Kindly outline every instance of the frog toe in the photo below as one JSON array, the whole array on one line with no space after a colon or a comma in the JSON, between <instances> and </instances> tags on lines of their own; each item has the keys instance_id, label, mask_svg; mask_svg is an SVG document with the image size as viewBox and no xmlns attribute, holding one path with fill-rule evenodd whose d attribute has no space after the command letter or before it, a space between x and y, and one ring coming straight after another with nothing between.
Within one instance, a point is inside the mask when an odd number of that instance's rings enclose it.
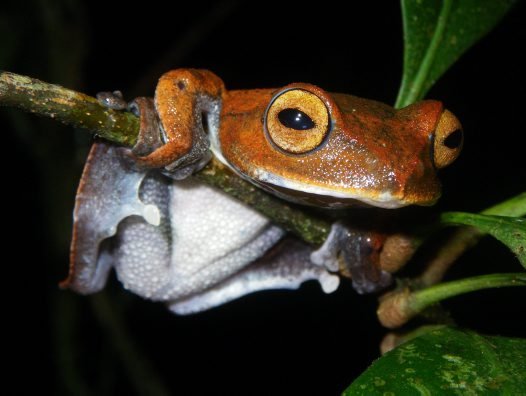
<instances>
[{"instance_id":1,"label":"frog toe","mask_svg":"<svg viewBox=\"0 0 526 396\"><path fill-rule=\"evenodd\" d=\"M359 294L370 294L379 292L385 289L391 285L393 281L392 275L388 272L381 270L372 276L364 271L353 271L352 286L355 291Z\"/></svg>"},{"instance_id":2,"label":"frog toe","mask_svg":"<svg viewBox=\"0 0 526 396\"><path fill-rule=\"evenodd\" d=\"M128 103L124 100L123 95L121 91L115 90L117 91L110 92L106 91L97 93L96 97L99 103L105 107L115 110L124 110L128 108Z\"/></svg>"},{"instance_id":3,"label":"frog toe","mask_svg":"<svg viewBox=\"0 0 526 396\"><path fill-rule=\"evenodd\" d=\"M332 227L328 237L322 246L311 254L310 258L313 263L332 272L337 272L341 275L352 279L353 288L360 294L374 293L383 290L392 283L392 275L380 267L380 253L385 237L381 234L370 231L355 229L345 224L337 222Z\"/></svg>"}]
</instances>

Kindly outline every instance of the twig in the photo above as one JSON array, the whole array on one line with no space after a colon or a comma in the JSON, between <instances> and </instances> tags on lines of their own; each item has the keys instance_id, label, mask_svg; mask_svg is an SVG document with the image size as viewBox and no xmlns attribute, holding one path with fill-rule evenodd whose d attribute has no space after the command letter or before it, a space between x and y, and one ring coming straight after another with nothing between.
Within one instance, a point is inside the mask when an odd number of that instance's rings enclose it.
<instances>
[{"instance_id":1,"label":"twig","mask_svg":"<svg viewBox=\"0 0 526 396\"><path fill-rule=\"evenodd\" d=\"M87 129L107 140L130 147L135 144L139 128L138 118L131 113L114 111L101 106L95 98L59 86L46 83L36 79L8 72L0 72L0 105L16 107L25 111L57 120L74 127Z\"/></svg>"},{"instance_id":2,"label":"twig","mask_svg":"<svg viewBox=\"0 0 526 396\"><path fill-rule=\"evenodd\" d=\"M486 233L474 227L468 226L463 226L458 228L440 248L420 276L409 281L408 286L393 291L381 297L377 313L380 321L385 327L393 328L401 326L432 304L437 303L441 300L452 296L488 287L496 287L522 285L526 283L524 275L510 274L496 274L464 279L452 282L437 284L442 281L444 275L454 262L468 249L475 245ZM480 214L518 217L526 215L526 192L520 194L482 211Z\"/></svg>"}]
</instances>

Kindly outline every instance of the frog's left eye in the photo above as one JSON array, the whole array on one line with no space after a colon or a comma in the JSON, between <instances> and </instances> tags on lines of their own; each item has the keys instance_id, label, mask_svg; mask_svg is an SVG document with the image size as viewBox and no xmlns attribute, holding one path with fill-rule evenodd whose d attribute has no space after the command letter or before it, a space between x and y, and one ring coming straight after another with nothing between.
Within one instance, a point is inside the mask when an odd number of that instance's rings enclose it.
<instances>
[{"instance_id":1,"label":"frog's left eye","mask_svg":"<svg viewBox=\"0 0 526 396\"><path fill-rule=\"evenodd\" d=\"M310 151L320 146L324 140L329 130L329 112L324 102L316 95L304 89L289 89L277 95L270 104L267 110L265 122L267 135L274 144L284 151L295 154L302 154Z\"/></svg>"}]
</instances>

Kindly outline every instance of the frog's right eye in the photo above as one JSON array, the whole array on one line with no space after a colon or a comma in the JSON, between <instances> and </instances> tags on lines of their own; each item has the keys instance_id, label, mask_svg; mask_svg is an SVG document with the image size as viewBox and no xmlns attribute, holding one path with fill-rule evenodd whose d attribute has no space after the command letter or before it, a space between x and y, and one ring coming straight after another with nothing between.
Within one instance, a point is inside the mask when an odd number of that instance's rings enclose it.
<instances>
[{"instance_id":1,"label":"frog's right eye","mask_svg":"<svg viewBox=\"0 0 526 396\"><path fill-rule=\"evenodd\" d=\"M284 151L293 154L301 154L306 153L320 146L323 142L329 131L330 122L328 109L324 102L315 94L304 89L288 89L276 95L267 108L265 119L265 125L267 136L271 142Z\"/></svg>"},{"instance_id":2,"label":"frog's right eye","mask_svg":"<svg viewBox=\"0 0 526 396\"><path fill-rule=\"evenodd\" d=\"M434 145L433 151L434 163L437 168L442 168L452 163L459 156L463 143L463 134L462 127L458 119L449 110L444 110L437 125L435 132Z\"/></svg>"}]
</instances>

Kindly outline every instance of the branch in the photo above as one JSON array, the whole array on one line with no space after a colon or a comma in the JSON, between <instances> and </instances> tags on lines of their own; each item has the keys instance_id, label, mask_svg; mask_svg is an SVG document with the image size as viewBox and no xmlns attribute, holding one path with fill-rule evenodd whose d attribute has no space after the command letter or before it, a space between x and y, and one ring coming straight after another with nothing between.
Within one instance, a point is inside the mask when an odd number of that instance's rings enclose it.
<instances>
[{"instance_id":1,"label":"branch","mask_svg":"<svg viewBox=\"0 0 526 396\"><path fill-rule=\"evenodd\" d=\"M116 143L131 147L135 144L139 128L139 119L131 113L115 111L100 105L96 99L87 95L55 85L49 84L42 81L13 73L0 71L0 105L16 107L25 111L55 119L73 127L87 129L103 138Z\"/></svg>"},{"instance_id":2,"label":"branch","mask_svg":"<svg viewBox=\"0 0 526 396\"><path fill-rule=\"evenodd\" d=\"M49 84L42 81L13 73L0 71L0 106L12 106L36 114L54 119L77 128L85 129L109 141L126 146L131 147L135 144L139 129L139 119L131 113L112 110L100 105L96 99L87 95L55 85ZM222 190L252 207L268 217L271 221L312 244L320 245L327 237L331 226L330 222L308 214L299 208L266 193L240 178L216 160L212 160L204 169L194 175L197 179Z\"/></svg>"}]
</instances>

